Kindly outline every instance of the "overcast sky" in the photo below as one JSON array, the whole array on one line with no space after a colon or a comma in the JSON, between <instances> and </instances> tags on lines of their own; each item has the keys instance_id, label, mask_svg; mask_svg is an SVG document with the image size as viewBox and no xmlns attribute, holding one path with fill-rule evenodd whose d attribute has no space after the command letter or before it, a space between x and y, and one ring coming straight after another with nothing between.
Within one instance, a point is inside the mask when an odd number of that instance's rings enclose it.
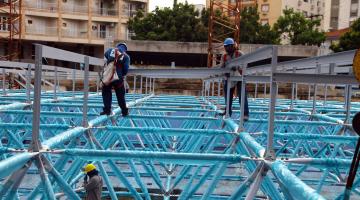
<instances>
[{"instance_id":1,"label":"overcast sky","mask_svg":"<svg viewBox=\"0 0 360 200\"><path fill-rule=\"evenodd\" d=\"M157 7L155 6L162 7L172 7L173 3L173 0L149 0L149 10L150 12L154 10ZM206 4L206 0L187 0L188 3L193 4L201 4L205 5ZM178 0L178 3L183 3L186 1L184 0Z\"/></svg>"}]
</instances>

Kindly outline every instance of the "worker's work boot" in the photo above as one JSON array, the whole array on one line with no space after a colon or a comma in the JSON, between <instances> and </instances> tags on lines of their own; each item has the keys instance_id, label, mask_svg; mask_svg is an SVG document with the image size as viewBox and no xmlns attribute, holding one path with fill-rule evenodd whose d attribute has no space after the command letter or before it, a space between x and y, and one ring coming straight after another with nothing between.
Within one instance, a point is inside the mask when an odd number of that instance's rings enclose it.
<instances>
[{"instance_id":1,"label":"worker's work boot","mask_svg":"<svg viewBox=\"0 0 360 200\"><path fill-rule=\"evenodd\" d=\"M99 114L102 115L110 115L111 113L111 111L103 111Z\"/></svg>"},{"instance_id":2,"label":"worker's work boot","mask_svg":"<svg viewBox=\"0 0 360 200\"><path fill-rule=\"evenodd\" d=\"M126 109L122 110L122 116L125 117L129 115L129 112L127 107Z\"/></svg>"}]
</instances>

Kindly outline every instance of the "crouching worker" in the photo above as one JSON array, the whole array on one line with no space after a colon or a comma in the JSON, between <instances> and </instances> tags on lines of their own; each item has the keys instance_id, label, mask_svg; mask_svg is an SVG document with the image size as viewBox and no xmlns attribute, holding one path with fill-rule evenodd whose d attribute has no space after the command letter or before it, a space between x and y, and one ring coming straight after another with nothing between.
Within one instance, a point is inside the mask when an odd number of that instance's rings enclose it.
<instances>
[{"instance_id":1,"label":"crouching worker","mask_svg":"<svg viewBox=\"0 0 360 200\"><path fill-rule=\"evenodd\" d=\"M85 200L101 200L101 197L103 182L102 178L98 175L98 172L93 164L88 164L83 168L83 172L87 174L85 175L84 180L84 187L86 191L86 196Z\"/></svg>"},{"instance_id":2,"label":"crouching worker","mask_svg":"<svg viewBox=\"0 0 360 200\"><path fill-rule=\"evenodd\" d=\"M127 48L126 43L119 43L115 48L111 48L106 51L104 56L106 61L104 68L100 74L101 83L102 87L102 96L104 105L103 110L100 115L111 115L112 92L112 88L114 88L119 106L120 106L122 114L124 117L128 115L128 109L126 105L125 94L124 77L127 73L129 68L130 61L130 57L126 54Z\"/></svg>"}]
</instances>

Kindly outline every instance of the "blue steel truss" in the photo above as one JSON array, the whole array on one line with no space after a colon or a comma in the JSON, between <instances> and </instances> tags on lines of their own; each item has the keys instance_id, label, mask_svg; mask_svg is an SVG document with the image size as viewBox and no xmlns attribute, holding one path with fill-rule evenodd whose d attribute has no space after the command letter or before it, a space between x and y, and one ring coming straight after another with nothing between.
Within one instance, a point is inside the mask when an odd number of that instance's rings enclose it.
<instances>
[{"instance_id":1,"label":"blue steel truss","mask_svg":"<svg viewBox=\"0 0 360 200\"><path fill-rule=\"evenodd\" d=\"M1 189L0 194L5 199L51 199L62 196L69 199L80 199L84 194L81 188L83 175L80 170L87 162L94 162L99 169L106 183L103 195L115 199L122 196L130 196L136 199L151 199L160 196L166 200L173 196L179 199L243 199L252 192L255 198L288 199L322 199L341 199L342 194L357 138L347 126L333 121L345 119L343 103L329 100L326 106L318 106L317 111L323 113L317 117L306 114L312 107L312 102L304 100L295 100L292 111L288 109L290 100L280 99L276 105L274 144L276 159L271 161L263 159L267 140L268 99L250 99L250 120L244 124L245 132L236 133L239 115L239 105L234 101L234 114L230 120L219 116L215 104L224 104L223 98L214 97L126 94L131 111L129 117L124 118L119 115L119 109L114 108L115 115L109 117L98 115L102 108L101 96L95 93L89 95L88 127L82 127L82 95L72 97L73 93L59 92L56 102L51 94L42 93L40 123L40 139L43 150L37 153L28 152L32 130L32 111L21 91L14 91L0 97L2 104L0 108L1 124L1 158L0 165ZM352 198L359 198L360 181L356 178ZM45 171L40 171L36 166L34 157L41 157ZM351 103L351 114L360 111L360 103ZM253 187L260 187L259 192Z\"/></svg>"},{"instance_id":2,"label":"blue steel truss","mask_svg":"<svg viewBox=\"0 0 360 200\"><path fill-rule=\"evenodd\" d=\"M89 64L102 65L101 60L37 44L35 63L34 92L30 93L31 89L23 90L2 90L0 100L0 199L80 199L84 197L82 166L94 162L104 180L103 197L109 197L114 200L125 197L136 199L177 199L181 200L194 199L275 199L343 199L347 178L358 137L353 131L350 122L355 113L360 112L360 103L351 101L351 85L357 84L353 76L321 75L321 64L330 63L329 71L343 73L344 67L334 69L334 64L348 65L354 52L348 52L277 65L277 47L265 47L243 56L227 66L237 67L258 60L272 58L271 66L261 66L247 69L250 74L240 77L224 77L223 71L230 72L230 69L192 70L155 70L141 69L130 71L134 75L145 75L145 89L141 80L140 92L136 92L136 83L132 92L126 96L130 114L127 118L120 117L121 109L114 106L112 116L99 116L102 106L101 94L88 92ZM62 92L57 90L55 72L54 91L41 91L41 57L58 59L60 55L69 62L85 62L84 92ZM237 99L233 100L233 116L220 116L225 103L223 98L214 95L215 81L218 81L218 95L222 79L243 81L241 93L245 93L245 82L266 83L270 83L270 98L249 98L250 118L246 123ZM194 78L199 75L205 81L202 96L154 95L155 78L174 77L180 78ZM314 100L297 100L294 88L297 83L345 85L345 102L324 100L319 102L316 97L317 85L314 85ZM309 70L309 66L315 65L320 74L289 74L275 72L276 65L290 71L296 66L306 66L301 70ZM293 83L292 99L276 99L277 89L282 82ZM360 199L360 180L358 171L351 193L351 199ZM259 74L257 70L263 70L265 75L270 71L270 76L251 76Z\"/></svg>"}]
</instances>

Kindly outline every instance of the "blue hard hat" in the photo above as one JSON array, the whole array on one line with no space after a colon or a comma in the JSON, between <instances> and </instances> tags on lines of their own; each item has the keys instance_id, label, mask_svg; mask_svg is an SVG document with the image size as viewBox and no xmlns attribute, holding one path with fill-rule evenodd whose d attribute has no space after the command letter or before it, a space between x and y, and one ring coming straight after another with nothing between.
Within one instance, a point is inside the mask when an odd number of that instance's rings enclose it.
<instances>
[{"instance_id":1,"label":"blue hard hat","mask_svg":"<svg viewBox=\"0 0 360 200\"><path fill-rule=\"evenodd\" d=\"M126 52L127 51L127 47L126 43L119 43L116 45L116 49L117 48L122 52Z\"/></svg>"},{"instance_id":2,"label":"blue hard hat","mask_svg":"<svg viewBox=\"0 0 360 200\"><path fill-rule=\"evenodd\" d=\"M232 38L226 38L224 41L224 46L233 45L235 44L234 39Z\"/></svg>"}]
</instances>

